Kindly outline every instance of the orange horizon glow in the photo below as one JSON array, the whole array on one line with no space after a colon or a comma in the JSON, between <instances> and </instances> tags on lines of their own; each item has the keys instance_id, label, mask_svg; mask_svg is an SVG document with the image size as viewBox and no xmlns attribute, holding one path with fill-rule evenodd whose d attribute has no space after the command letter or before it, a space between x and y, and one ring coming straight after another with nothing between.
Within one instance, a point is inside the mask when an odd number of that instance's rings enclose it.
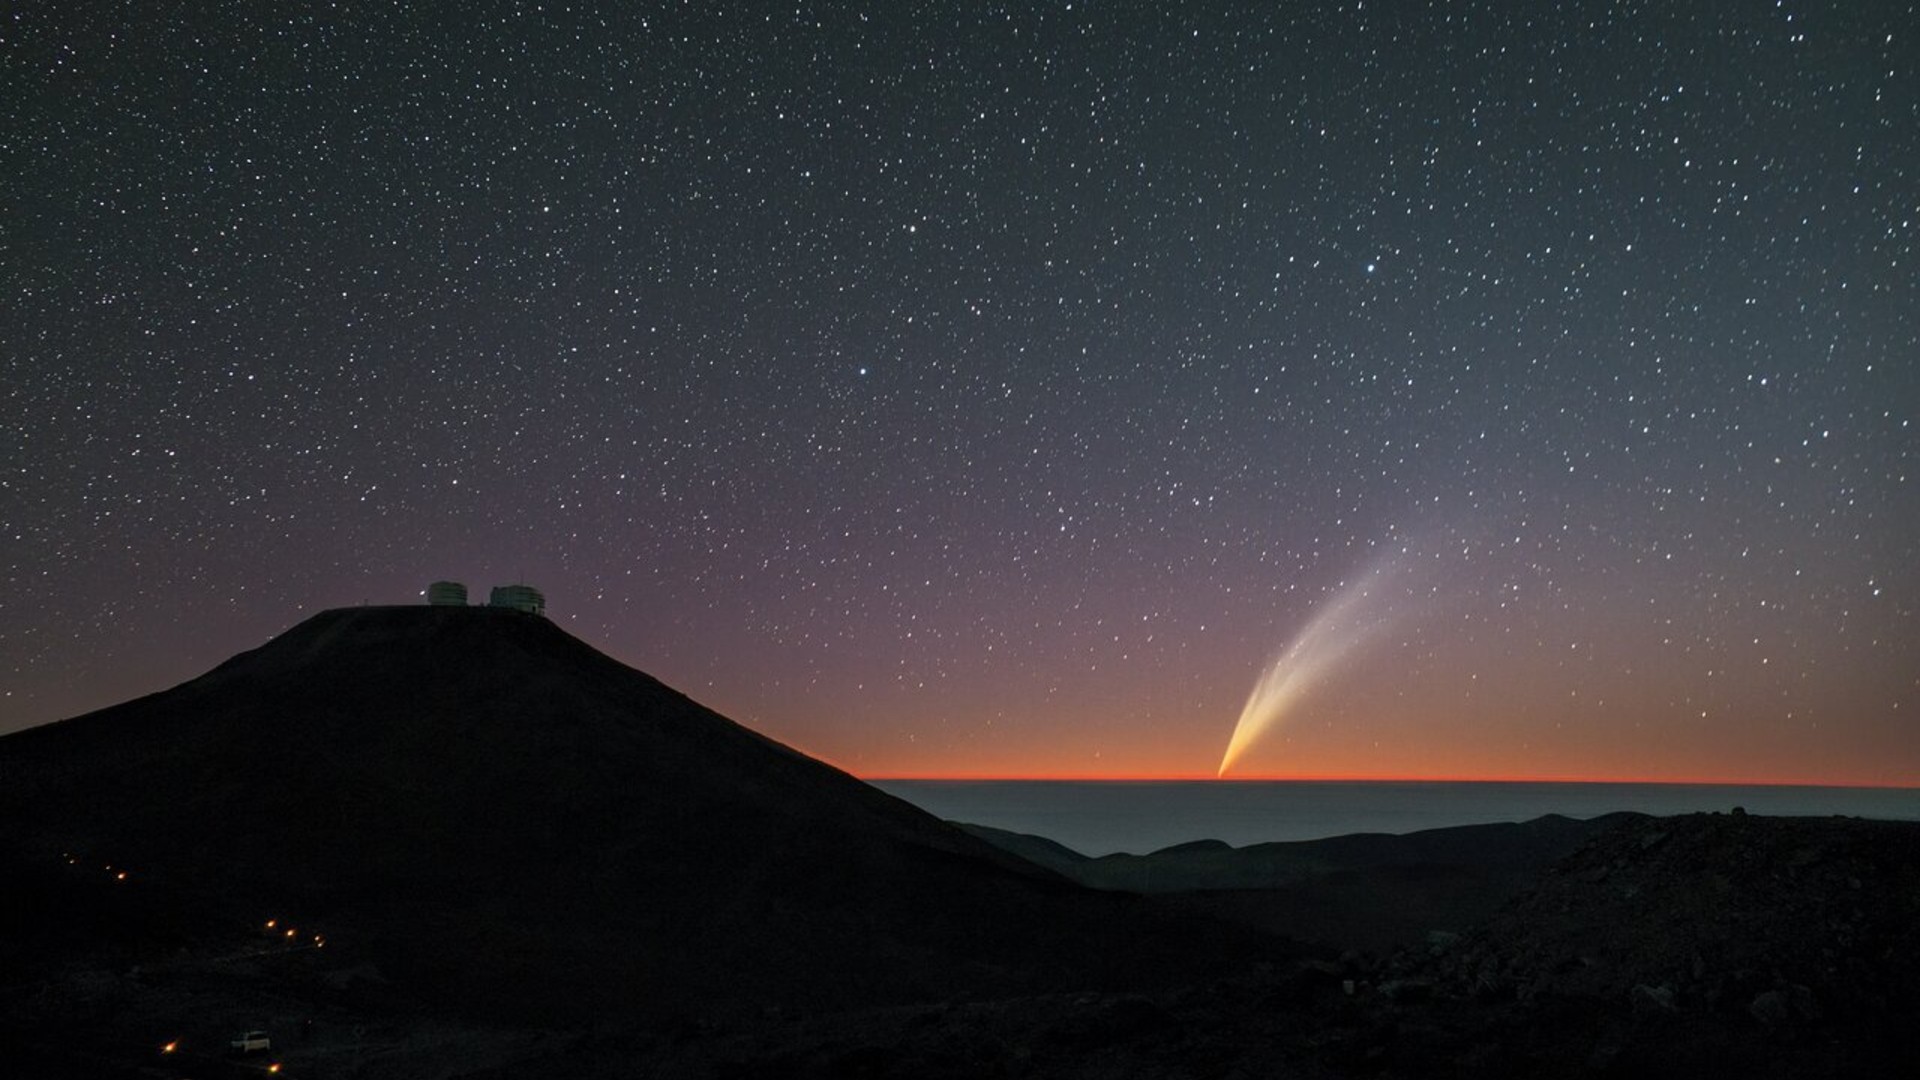
<instances>
[{"instance_id":1,"label":"orange horizon glow","mask_svg":"<svg viewBox=\"0 0 1920 1080\"><path fill-rule=\"evenodd\" d=\"M1072 772L1032 773L971 772L960 770L938 773L852 773L856 778L867 782L912 781L941 782L1096 782L1129 783L1165 782L1254 783L1288 782L1309 783L1531 783L1744 787L1815 787L1889 790L1920 790L1920 778L1887 782L1822 778L1767 778L1638 777L1599 775L1518 775L1330 774L1268 773L1244 774L1222 777L1203 771L1180 773Z\"/></svg>"},{"instance_id":2,"label":"orange horizon glow","mask_svg":"<svg viewBox=\"0 0 1920 1080\"><path fill-rule=\"evenodd\" d=\"M802 709L740 709L764 734L863 779L912 781L1311 782L1647 784L1712 787L1811 787L1894 790L1920 789L1920 761L1900 713L1902 686L1864 685L1856 690L1883 696L1879 708L1839 702L1802 707L1797 717L1728 700L1714 709L1683 707L1686 683L1653 677L1573 694L1556 678L1504 679L1494 692L1454 673L1469 669L1463 661L1433 666L1404 686L1385 677L1355 677L1324 685L1217 775L1241 689L1202 679L1188 698L1172 694L1153 681L1125 691L1107 684L1083 686L1044 709L987 712L984 704L955 694L939 699L939 739L909 720L919 699L877 702L876 719L864 727Z\"/></svg>"},{"instance_id":3,"label":"orange horizon glow","mask_svg":"<svg viewBox=\"0 0 1920 1080\"><path fill-rule=\"evenodd\" d=\"M1388 755L1368 753L1364 748L1328 747L1325 752L1292 755L1323 759L1235 768L1222 778L1204 757L1159 746L1116 748L1102 756L1049 754L1039 747L1014 746L942 760L939 754L822 753L803 743L795 748L863 780L979 781L1406 783L1511 783L1614 784L1737 787L1814 787L1901 790L1920 789L1920 773L1903 761L1867 762L1858 760L1800 761L1800 768L1765 760L1709 762L1707 752L1675 752L1663 767L1643 767L1628 754L1610 753L1599 747L1571 746L1536 755L1547 760L1515 760L1523 754L1483 755L1437 752L1405 752L1400 761L1364 759Z\"/></svg>"}]
</instances>

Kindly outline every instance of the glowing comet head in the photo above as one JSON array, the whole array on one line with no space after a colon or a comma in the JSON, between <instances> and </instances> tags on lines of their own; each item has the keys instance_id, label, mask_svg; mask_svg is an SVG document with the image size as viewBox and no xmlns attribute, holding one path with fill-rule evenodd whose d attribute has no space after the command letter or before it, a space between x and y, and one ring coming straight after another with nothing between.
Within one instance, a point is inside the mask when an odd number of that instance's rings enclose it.
<instances>
[{"instance_id":1,"label":"glowing comet head","mask_svg":"<svg viewBox=\"0 0 1920 1080\"><path fill-rule=\"evenodd\" d=\"M1369 572L1343 588L1316 613L1258 679L1240 715L1216 775L1223 777L1253 743L1275 726L1301 698L1395 623L1395 617L1384 609L1389 600L1388 580L1393 568L1387 565Z\"/></svg>"}]
</instances>

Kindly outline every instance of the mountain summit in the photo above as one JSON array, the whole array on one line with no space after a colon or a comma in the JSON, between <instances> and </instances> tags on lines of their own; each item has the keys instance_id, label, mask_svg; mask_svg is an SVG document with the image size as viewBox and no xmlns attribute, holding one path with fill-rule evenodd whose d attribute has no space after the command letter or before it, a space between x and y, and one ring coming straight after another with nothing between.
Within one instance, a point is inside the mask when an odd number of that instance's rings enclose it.
<instances>
[{"instance_id":1,"label":"mountain summit","mask_svg":"<svg viewBox=\"0 0 1920 1080\"><path fill-rule=\"evenodd\" d=\"M732 722L574 638L543 618L509 610L420 606L327 610L190 682L135 701L0 739L0 827L42 849L83 851L261 911L302 911L379 961L383 976L421 996L520 1019L557 1020L609 1009L658 1018L716 1015L744 1008L848 1006L1129 981L1207 965L1248 943L1222 931L1199 934L1133 897L1091 894L832 768Z\"/></svg>"}]
</instances>

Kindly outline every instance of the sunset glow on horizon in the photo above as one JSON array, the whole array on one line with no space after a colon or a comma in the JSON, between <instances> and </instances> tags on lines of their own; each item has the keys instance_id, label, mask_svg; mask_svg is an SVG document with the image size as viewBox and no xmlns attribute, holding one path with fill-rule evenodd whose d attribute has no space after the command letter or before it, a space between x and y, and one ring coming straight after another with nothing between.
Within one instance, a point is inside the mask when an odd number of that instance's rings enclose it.
<instances>
[{"instance_id":1,"label":"sunset glow on horizon","mask_svg":"<svg viewBox=\"0 0 1920 1080\"><path fill-rule=\"evenodd\" d=\"M1298 783L1307 784L1544 784L1651 785L1735 787L1801 787L1920 791L1920 777L1897 778L1883 781L1858 781L1825 776L1763 777L1670 775L1650 778L1636 775L1547 774L1538 775L1316 774L1261 773L1226 776L1204 771L1182 774L1081 773L1032 773L1010 774L988 773L878 773L853 775L870 782L905 781L939 783L1102 783L1125 784L1185 783L1230 784Z\"/></svg>"}]
</instances>

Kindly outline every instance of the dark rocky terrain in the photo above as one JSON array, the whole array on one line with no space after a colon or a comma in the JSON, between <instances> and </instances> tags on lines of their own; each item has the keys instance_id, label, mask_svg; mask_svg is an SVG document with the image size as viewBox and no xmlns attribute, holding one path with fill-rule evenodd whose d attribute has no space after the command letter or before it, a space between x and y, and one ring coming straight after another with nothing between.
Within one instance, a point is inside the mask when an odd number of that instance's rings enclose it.
<instances>
[{"instance_id":1,"label":"dark rocky terrain","mask_svg":"<svg viewBox=\"0 0 1920 1080\"><path fill-rule=\"evenodd\" d=\"M0 832L27 864L116 865L188 909L219 913L195 933L278 918L326 928L336 952L363 958L369 980L460 1019L569 1030L614 1026L664 1029L730 1017L1096 986L1119 988L1201 975L1232 959L1288 955L1294 946L1118 895L1090 893L829 767L734 724L535 617L498 609L409 607L329 610L179 688L0 740Z\"/></svg>"},{"instance_id":2,"label":"dark rocky terrain","mask_svg":"<svg viewBox=\"0 0 1920 1080\"><path fill-rule=\"evenodd\" d=\"M1552 814L1528 822L1483 824L1427 830L1404 835L1356 834L1309 841L1263 843L1236 848L1215 840L1185 843L1144 855L1118 854L1090 858L1044 838L973 825L961 828L1088 887L1153 894L1179 907L1335 949L1382 952L1422 940L1433 931L1458 932L1479 924L1554 863L1597 835L1640 815L1613 814L1582 821Z\"/></svg>"},{"instance_id":3,"label":"dark rocky terrain","mask_svg":"<svg viewBox=\"0 0 1920 1080\"><path fill-rule=\"evenodd\" d=\"M0 1073L26 1077L253 1077L383 1077L1920 1076L1910 1018L1920 1014L1920 825L1839 819L1627 815L1234 849L1202 842L1127 861L1085 860L1036 838L994 837L1038 866L725 720L533 617L500 611L368 608L327 613L177 689L0 742ZM226 1040L251 1028L271 1034L271 1054L230 1054Z\"/></svg>"},{"instance_id":4,"label":"dark rocky terrain","mask_svg":"<svg viewBox=\"0 0 1920 1080\"><path fill-rule=\"evenodd\" d=\"M1402 965L1456 996L1543 1010L1586 1002L1609 1012L1619 1024L1595 1041L1594 1059L1627 1072L1661 1069L1710 1076L1736 1062L1745 1075L1914 1075L1920 1049L1910 1018L1920 1016L1920 824L1835 818L1768 819L1736 813L1642 820L1601 834L1467 937L1434 955Z\"/></svg>"}]
</instances>

